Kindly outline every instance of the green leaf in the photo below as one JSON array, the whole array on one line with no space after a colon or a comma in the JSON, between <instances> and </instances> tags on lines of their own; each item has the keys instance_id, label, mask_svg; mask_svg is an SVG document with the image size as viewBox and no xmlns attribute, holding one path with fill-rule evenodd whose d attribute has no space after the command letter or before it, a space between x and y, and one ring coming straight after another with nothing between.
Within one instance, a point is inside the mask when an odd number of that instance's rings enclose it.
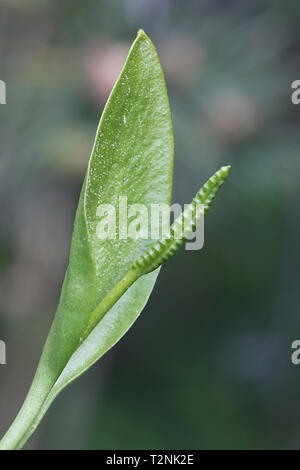
<instances>
[{"instance_id":1,"label":"green leaf","mask_svg":"<svg viewBox=\"0 0 300 470\"><path fill-rule=\"evenodd\" d=\"M1 443L0 448L21 448L34 430L55 396L63 387L86 369L117 342L137 318L150 294L156 279L157 271L138 280L108 313L99 325L99 329L92 331L90 341L81 342L85 332L92 312L129 270L136 259L153 244L150 239L100 240L95 233L99 218L96 213L100 203L117 206L120 196L127 196L128 204L141 203L146 205L170 202L173 165L173 140L171 119L166 89L163 75L157 54L150 40L142 30L138 35L131 48L125 64L109 98L101 118L79 202L75 220L69 263L57 312L46 343L34 381L20 413Z\"/></svg>"},{"instance_id":2,"label":"green leaf","mask_svg":"<svg viewBox=\"0 0 300 470\"><path fill-rule=\"evenodd\" d=\"M172 184L173 146L172 128L167 95L162 72L154 47L143 31L139 31L120 76L115 85L101 118L87 172L81 193L75 220L69 263L56 315L43 352L31 389L16 419L0 444L0 449L12 449L21 448L34 431L50 405L61 390L88 369L120 339L136 319L147 301L156 279L160 265L167 260L178 250L197 223L207 212L220 187L227 177L230 167L223 167L212 176L199 191L191 203L175 221L167 235L153 244L151 237L134 239L120 237L102 240L98 235L97 229L99 221L98 207L108 203L114 208L119 207L119 198L126 196L129 206L134 203L149 207L153 204L169 204ZM123 225L118 221L119 229Z\"/></svg>"}]
</instances>

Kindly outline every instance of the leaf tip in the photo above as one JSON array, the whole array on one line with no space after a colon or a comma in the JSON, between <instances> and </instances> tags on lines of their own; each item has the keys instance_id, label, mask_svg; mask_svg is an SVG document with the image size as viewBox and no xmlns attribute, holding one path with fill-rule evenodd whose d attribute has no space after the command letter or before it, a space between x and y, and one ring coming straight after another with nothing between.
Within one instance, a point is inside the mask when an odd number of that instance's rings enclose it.
<instances>
[{"instance_id":1,"label":"leaf tip","mask_svg":"<svg viewBox=\"0 0 300 470\"><path fill-rule=\"evenodd\" d=\"M231 165L226 165L228 166L223 166L220 168L220 172L226 177L227 177L231 168Z\"/></svg>"},{"instance_id":2,"label":"leaf tip","mask_svg":"<svg viewBox=\"0 0 300 470\"><path fill-rule=\"evenodd\" d=\"M148 35L147 35L143 29L139 29L137 33L137 34L136 40L145 40L151 44L152 44L152 42Z\"/></svg>"}]
</instances>

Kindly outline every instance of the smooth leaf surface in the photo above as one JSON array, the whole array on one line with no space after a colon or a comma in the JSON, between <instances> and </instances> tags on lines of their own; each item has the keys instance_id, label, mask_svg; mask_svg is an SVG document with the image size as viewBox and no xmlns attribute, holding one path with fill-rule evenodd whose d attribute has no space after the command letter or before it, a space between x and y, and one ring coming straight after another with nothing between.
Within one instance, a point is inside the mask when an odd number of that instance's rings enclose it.
<instances>
[{"instance_id":1,"label":"smooth leaf surface","mask_svg":"<svg viewBox=\"0 0 300 470\"><path fill-rule=\"evenodd\" d=\"M81 193L75 220L69 263L58 308L32 387L18 416L1 443L0 448L20 448L32 433L57 393L85 370L119 340L136 319L146 302L155 282L157 271L142 277L131 286L84 341L82 341L92 311L128 271L133 262L152 244L151 240L117 240L100 240L95 232L98 221L97 210L100 204L118 205L119 196L127 196L128 204L139 203L146 205L170 202L173 165L173 135L168 100L163 75L157 54L150 40L142 30L138 35L129 53L127 60L111 94L101 118L87 172Z\"/></svg>"},{"instance_id":2,"label":"smooth leaf surface","mask_svg":"<svg viewBox=\"0 0 300 470\"><path fill-rule=\"evenodd\" d=\"M139 256L152 244L151 240L138 240L126 239L100 240L95 233L98 221L97 210L100 204L109 204L118 208L119 196L126 196L128 204L141 203L148 206L153 203L169 203L171 194L173 163L173 135L168 100L162 70L155 50L149 38L141 31L132 47L124 67L107 103L100 122L77 212L71 249L70 262L61 300L48 344L49 353L48 358L49 363L55 362L55 367L60 366L61 371L71 354L75 351L84 332L91 312L126 273L134 261Z\"/></svg>"},{"instance_id":3,"label":"smooth leaf surface","mask_svg":"<svg viewBox=\"0 0 300 470\"><path fill-rule=\"evenodd\" d=\"M216 195L229 173L230 166L222 167L207 181L184 211L174 222L169 232L156 242L152 242L151 237L134 239L122 237L102 240L98 235L99 205L109 204L115 212L121 197L126 197L125 205L140 204L149 208L153 204L169 203L172 183L173 151L173 141L171 121L164 81L158 58L151 41L141 30L131 49L125 65L108 101L100 122L80 197L74 225L69 264L64 282L57 312L43 352L39 366L30 391L19 414L0 444L0 449L20 449L34 431L50 405L60 391L89 368L115 344L134 322L148 299L156 279L160 265L173 256L209 209ZM120 228L122 224L117 215L116 226ZM155 228L151 218L151 229Z\"/></svg>"}]
</instances>

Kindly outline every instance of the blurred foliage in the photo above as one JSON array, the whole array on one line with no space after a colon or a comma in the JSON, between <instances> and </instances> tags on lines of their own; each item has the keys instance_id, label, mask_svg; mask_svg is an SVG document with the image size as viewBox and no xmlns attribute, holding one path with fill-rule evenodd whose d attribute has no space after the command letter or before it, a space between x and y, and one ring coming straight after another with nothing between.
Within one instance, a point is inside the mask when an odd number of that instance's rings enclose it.
<instances>
[{"instance_id":1,"label":"blurred foliage","mask_svg":"<svg viewBox=\"0 0 300 470\"><path fill-rule=\"evenodd\" d=\"M174 123L176 154L173 202L188 202L205 179L222 164L232 164L231 176L206 220L204 249L199 252L181 252L164 267L154 292L139 321L114 350L59 398L31 445L42 448L155 448L159 449L178 448L299 448L300 418L298 403L300 388L297 369L290 361L290 342L299 337L298 292L299 185L300 175L299 144L299 109L290 103L291 82L299 78L300 2L289 0L239 2L235 0L132 0L40 1L2 0L0 7L0 37L1 79L7 82L7 105L0 107L1 125L0 194L2 222L0 229L0 337L8 343L8 365L0 369L1 391L0 431L4 432L27 390L54 312L66 264L75 207L101 110L138 28L144 28L157 46L166 76Z\"/></svg>"}]
</instances>

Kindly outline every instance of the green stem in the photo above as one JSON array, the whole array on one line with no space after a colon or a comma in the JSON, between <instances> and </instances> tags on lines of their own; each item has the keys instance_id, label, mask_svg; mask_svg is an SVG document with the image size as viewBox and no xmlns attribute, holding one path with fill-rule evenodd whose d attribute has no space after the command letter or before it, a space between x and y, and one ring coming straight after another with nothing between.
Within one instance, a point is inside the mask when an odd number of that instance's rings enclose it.
<instances>
[{"instance_id":1,"label":"green stem","mask_svg":"<svg viewBox=\"0 0 300 470\"><path fill-rule=\"evenodd\" d=\"M21 449L36 429L53 400L55 396L51 397L51 392L55 384L58 377L47 379L38 366L34 380L22 407L9 429L0 442L0 450L16 450ZM111 291L107 295L91 314L87 328L80 342L81 343L85 340L98 323L128 289L142 274L140 270L136 269L131 269ZM47 384L45 387L45 379Z\"/></svg>"},{"instance_id":2,"label":"green stem","mask_svg":"<svg viewBox=\"0 0 300 470\"><path fill-rule=\"evenodd\" d=\"M87 327L83 336L81 339L80 343L82 343L105 315L121 297L136 280L143 274L140 269L134 269L132 268L112 289L101 302L91 314Z\"/></svg>"},{"instance_id":3,"label":"green stem","mask_svg":"<svg viewBox=\"0 0 300 470\"><path fill-rule=\"evenodd\" d=\"M45 412L41 416L40 411L49 393L49 389L53 386L53 383L48 383L48 387L41 388L39 385L41 383L40 378L39 367L24 403L15 419L9 429L0 442L0 450L16 450L21 449L26 442L33 433L41 420Z\"/></svg>"}]
</instances>

